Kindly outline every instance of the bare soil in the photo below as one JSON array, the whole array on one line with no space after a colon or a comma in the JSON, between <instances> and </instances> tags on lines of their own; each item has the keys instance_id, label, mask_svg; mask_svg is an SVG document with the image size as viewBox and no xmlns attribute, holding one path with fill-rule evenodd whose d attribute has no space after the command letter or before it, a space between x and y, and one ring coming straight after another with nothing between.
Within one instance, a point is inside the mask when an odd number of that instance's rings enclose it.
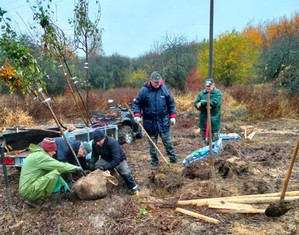
<instances>
[{"instance_id":1,"label":"bare soil","mask_svg":"<svg viewBox=\"0 0 299 235\"><path fill-rule=\"evenodd\" d=\"M1 234L127 234L254 234L299 234L299 215L298 208L294 202L291 210L282 216L273 218L262 214L225 214L206 207L184 206L180 207L220 220L217 225L175 212L176 204L178 200L270 193L281 191L282 184L299 134L299 120L285 118L261 122L242 121L231 118L223 118L222 123L222 133L230 133L234 132L243 136L242 125L252 125L247 134L253 131L257 132L251 140L237 140L223 141L223 149L215 159L216 182L212 179L211 174L210 159L208 158L193 163L186 167L174 165L171 169L160 157L160 165L157 171L151 171L150 166L149 148L146 138L135 140L133 144L123 146L128 158L129 165L141 189L141 197L132 196L127 190L124 182L120 181L120 185L109 189L109 195L102 199L93 201L73 200L63 200L68 202L66 208L54 209L39 209L29 207L18 194L19 171L10 167L8 171L13 208L16 217L15 222L7 206L6 193L2 168L0 172L1 176L0 183L1 187L0 194L1 201L0 208L0 228ZM179 160L183 160L188 154L202 146L201 140L194 132L198 121L197 116L190 114L180 116L177 124L172 129L175 145ZM299 180L299 164L297 159L294 167L288 187L288 192L298 190ZM157 144L166 157L162 143ZM267 208L268 204L261 204L259 208Z\"/></svg>"}]
</instances>

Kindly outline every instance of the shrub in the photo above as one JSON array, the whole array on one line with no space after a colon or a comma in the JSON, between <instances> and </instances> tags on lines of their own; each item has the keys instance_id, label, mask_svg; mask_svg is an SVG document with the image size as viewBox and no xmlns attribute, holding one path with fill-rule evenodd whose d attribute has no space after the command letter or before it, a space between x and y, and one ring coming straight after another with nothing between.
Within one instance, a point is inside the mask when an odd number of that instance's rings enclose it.
<instances>
[{"instance_id":1,"label":"shrub","mask_svg":"<svg viewBox=\"0 0 299 235\"><path fill-rule=\"evenodd\" d=\"M2 113L0 117L0 125L5 127L10 126L32 126L34 123L33 118L25 111L20 108L15 108L13 109L4 107L2 111Z\"/></svg>"}]
</instances>

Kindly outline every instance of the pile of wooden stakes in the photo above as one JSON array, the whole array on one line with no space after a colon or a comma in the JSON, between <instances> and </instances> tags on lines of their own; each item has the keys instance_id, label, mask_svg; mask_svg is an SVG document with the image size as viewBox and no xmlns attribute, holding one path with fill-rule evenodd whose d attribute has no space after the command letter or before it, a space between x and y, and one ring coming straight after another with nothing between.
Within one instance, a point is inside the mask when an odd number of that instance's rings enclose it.
<instances>
[{"instance_id":1,"label":"pile of wooden stakes","mask_svg":"<svg viewBox=\"0 0 299 235\"><path fill-rule=\"evenodd\" d=\"M261 194L251 195L235 196L214 198L210 198L187 200L180 200L176 203L182 206L187 205L191 205L199 207L204 206L215 209L220 213L226 213L261 214L265 214L265 209L262 209L252 204L256 204L260 205L263 204L267 204L279 201L281 193L271 193L267 194ZM219 224L220 222L218 219L212 218L192 211L177 207L175 210L177 212L192 216L210 223ZM288 202L299 199L299 191L289 191L291 192L286 192L284 201Z\"/></svg>"}]
</instances>

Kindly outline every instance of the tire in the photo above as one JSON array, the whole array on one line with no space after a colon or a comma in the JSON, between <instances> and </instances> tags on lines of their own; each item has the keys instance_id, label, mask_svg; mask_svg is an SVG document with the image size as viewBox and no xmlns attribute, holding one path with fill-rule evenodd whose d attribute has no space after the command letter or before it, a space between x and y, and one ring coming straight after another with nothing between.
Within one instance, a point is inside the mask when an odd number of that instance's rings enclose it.
<instances>
[{"instance_id":1,"label":"tire","mask_svg":"<svg viewBox=\"0 0 299 235\"><path fill-rule=\"evenodd\" d=\"M132 144L134 140L134 137L133 132L131 127L127 126L123 126L119 128L119 143L122 144Z\"/></svg>"}]
</instances>

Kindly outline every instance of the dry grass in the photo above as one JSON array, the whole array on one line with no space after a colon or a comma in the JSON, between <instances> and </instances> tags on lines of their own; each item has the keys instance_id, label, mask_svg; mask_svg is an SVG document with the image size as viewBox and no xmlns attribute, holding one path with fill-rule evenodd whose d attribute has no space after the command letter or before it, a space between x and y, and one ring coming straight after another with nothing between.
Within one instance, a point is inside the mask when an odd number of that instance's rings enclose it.
<instances>
[{"instance_id":1,"label":"dry grass","mask_svg":"<svg viewBox=\"0 0 299 235\"><path fill-rule=\"evenodd\" d=\"M289 117L298 117L299 106L297 97L291 98L276 90L274 90L270 87L261 86L257 87L243 85L239 85L228 89L220 87L223 95L222 102L222 117L228 117L232 115L242 116L246 115L248 118L260 120L270 119L288 116ZM0 96L0 102L3 108L2 114L0 118L0 126L12 126L21 125L28 126L49 123L49 120L53 120L51 113L45 106L38 101L34 100L27 96L15 95L4 95ZM140 89L126 88L120 89L112 89L107 91L101 90L94 90L90 92L89 99L89 109L90 113L94 110L106 110L109 108L107 100L112 99L117 103L124 107L133 101ZM82 114L86 115L79 96L76 96L77 106L72 96L58 96L52 98L52 107L59 120L64 123L68 122L69 120L76 121L81 119ZM176 105L178 115L197 112L193 107L193 103L199 91L191 91L187 93L183 93L178 91L172 90ZM86 94L82 93L82 100L86 101Z\"/></svg>"},{"instance_id":2,"label":"dry grass","mask_svg":"<svg viewBox=\"0 0 299 235\"><path fill-rule=\"evenodd\" d=\"M0 117L0 125L3 126L32 126L34 123L33 118L25 111L19 108L13 109L4 107L4 108Z\"/></svg>"},{"instance_id":3,"label":"dry grass","mask_svg":"<svg viewBox=\"0 0 299 235\"><path fill-rule=\"evenodd\" d=\"M194 111L194 105L193 105L195 98L196 100L197 92L192 91L185 94L173 92L173 94L175 101L176 106L178 113L183 112L190 112Z\"/></svg>"}]
</instances>

